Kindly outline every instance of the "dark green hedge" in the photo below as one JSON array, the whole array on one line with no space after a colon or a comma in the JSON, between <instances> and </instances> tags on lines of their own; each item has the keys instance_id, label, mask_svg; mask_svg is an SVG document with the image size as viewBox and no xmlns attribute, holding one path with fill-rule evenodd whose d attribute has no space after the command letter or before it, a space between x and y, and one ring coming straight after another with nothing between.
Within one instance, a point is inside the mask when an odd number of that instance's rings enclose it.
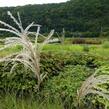
<instances>
[{"instance_id":1,"label":"dark green hedge","mask_svg":"<svg viewBox=\"0 0 109 109\"><path fill-rule=\"evenodd\" d=\"M101 57L97 57L90 54L82 53L73 53L63 54L59 53L55 54L51 53L43 53L41 56L41 72L47 72L48 74L48 76L45 81L55 76L58 76L60 72L62 73L64 69L64 67L70 65L75 65L73 66L79 65L84 66L91 69L94 69L98 67L102 64L103 60ZM35 87L37 82L35 78L33 73L28 69L25 69L23 65L19 64L15 70L10 74L9 72L12 65L10 62L6 67L5 64L6 63L0 63L0 89L3 90L15 90L20 91L22 90L27 91L27 92L32 90L35 91ZM43 90L43 85L42 88Z\"/></svg>"}]
</instances>

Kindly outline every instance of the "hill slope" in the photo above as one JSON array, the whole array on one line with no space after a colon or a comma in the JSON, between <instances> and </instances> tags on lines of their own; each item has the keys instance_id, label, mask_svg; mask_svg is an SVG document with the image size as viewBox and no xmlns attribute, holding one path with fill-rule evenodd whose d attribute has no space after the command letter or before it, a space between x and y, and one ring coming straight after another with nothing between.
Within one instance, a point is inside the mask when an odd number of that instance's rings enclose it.
<instances>
[{"instance_id":1,"label":"hill slope","mask_svg":"<svg viewBox=\"0 0 109 109\"><path fill-rule=\"evenodd\" d=\"M93 32L108 31L109 29L109 0L71 0L65 3L53 4L35 5L30 5L19 7L8 7L0 8L0 19L11 23L11 22L6 14L6 11L9 10L15 15L16 15L16 12L19 11L21 15L21 17L25 26L33 21L34 21L39 24L43 25L42 32L47 32L52 29L54 29L57 31L62 31L62 27L63 28L67 29L65 30L71 32L79 31L84 32L89 31Z\"/></svg>"}]
</instances>

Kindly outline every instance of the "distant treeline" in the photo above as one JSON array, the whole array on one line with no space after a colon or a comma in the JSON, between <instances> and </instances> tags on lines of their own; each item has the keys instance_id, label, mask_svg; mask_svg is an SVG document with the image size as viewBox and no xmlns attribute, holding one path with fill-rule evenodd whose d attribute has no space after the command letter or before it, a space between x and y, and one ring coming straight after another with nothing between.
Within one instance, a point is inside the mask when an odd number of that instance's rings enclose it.
<instances>
[{"instance_id":1,"label":"distant treeline","mask_svg":"<svg viewBox=\"0 0 109 109\"><path fill-rule=\"evenodd\" d=\"M51 29L55 29L55 31L60 32L62 32L62 29L65 28L67 35L65 36L74 36L71 34L75 33L79 33L80 32L84 34L82 35L89 33L88 35L89 37L93 37L100 36L101 33L105 33L109 31L109 0L71 0L65 3L53 4L34 5L30 5L14 7L6 7L0 8L0 20L2 20L11 24L15 26L15 25L10 22L12 22L7 15L7 10L10 11L16 16L16 12L20 12L24 27L25 27L30 23L33 21L37 23L42 25L42 29L40 30L44 33L45 33L49 32ZM2 35L4 34L2 33L1 33ZM33 29L35 29L34 27ZM93 36L92 34L93 32Z\"/></svg>"}]
</instances>

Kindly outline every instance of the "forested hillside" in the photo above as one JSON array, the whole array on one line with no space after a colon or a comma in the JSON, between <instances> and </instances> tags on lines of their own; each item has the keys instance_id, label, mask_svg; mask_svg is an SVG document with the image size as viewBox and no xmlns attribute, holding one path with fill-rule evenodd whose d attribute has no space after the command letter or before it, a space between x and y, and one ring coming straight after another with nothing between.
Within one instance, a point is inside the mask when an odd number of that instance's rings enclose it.
<instances>
[{"instance_id":1,"label":"forested hillside","mask_svg":"<svg viewBox=\"0 0 109 109\"><path fill-rule=\"evenodd\" d=\"M42 32L45 32L43 33L50 31L51 29L55 29L56 31L61 32L64 27L66 31L71 33L72 32L77 32L75 31L84 32L94 32L98 33L103 32L108 32L109 30L109 0L71 0L65 3L53 4L34 5L30 5L19 7L21 6L15 7L8 7L0 8L0 19L7 22L11 22L6 14L7 9L8 10L10 11L15 15L18 10L20 12L21 16L24 26L28 25L30 22L34 21L37 23L43 25Z\"/></svg>"}]
</instances>

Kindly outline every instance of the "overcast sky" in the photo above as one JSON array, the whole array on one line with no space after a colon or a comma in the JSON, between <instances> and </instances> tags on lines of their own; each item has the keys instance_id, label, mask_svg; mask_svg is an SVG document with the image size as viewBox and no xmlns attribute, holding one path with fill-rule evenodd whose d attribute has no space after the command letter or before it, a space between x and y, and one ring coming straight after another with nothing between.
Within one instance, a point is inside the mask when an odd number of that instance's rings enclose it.
<instances>
[{"instance_id":1,"label":"overcast sky","mask_svg":"<svg viewBox=\"0 0 109 109\"><path fill-rule=\"evenodd\" d=\"M0 7L9 6L20 6L28 4L37 4L50 3L55 3L64 2L68 0L0 0Z\"/></svg>"}]
</instances>

